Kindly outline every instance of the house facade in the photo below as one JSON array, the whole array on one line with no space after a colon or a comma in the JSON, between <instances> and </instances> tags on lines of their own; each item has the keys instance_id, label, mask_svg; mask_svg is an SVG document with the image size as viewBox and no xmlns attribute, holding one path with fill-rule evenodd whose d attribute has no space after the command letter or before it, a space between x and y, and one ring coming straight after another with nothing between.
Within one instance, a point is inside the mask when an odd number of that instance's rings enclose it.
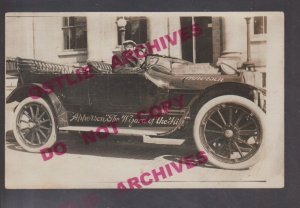
<instances>
[{"instance_id":1,"label":"house facade","mask_svg":"<svg viewBox=\"0 0 300 208\"><path fill-rule=\"evenodd\" d=\"M175 44L168 44L166 48L159 51L154 51L154 53L171 56L184 59L196 63L210 63L215 65L220 57L225 55L232 54L238 55L241 59L245 61L247 57L247 25L244 17L240 15L210 16L174 14L162 15L158 13L139 13L136 15L130 14L128 16L104 13L95 13L84 15L66 15L62 14L50 15L46 13L34 16L31 14L20 14L6 14L6 27L5 32L6 44L5 48L6 57L16 57L29 58L58 63L77 66L81 66L85 64L87 60L96 60L111 63L112 56L115 51L121 50L122 39L127 40L131 39L138 44L144 44L149 41L152 45L154 40L166 35L170 35L181 28L187 27L193 24L198 24L202 30L201 36L184 41L179 38ZM252 16L249 23L250 33L249 40L251 61L255 64L257 71L266 72L267 22L267 17L263 16Z\"/></svg>"}]
</instances>

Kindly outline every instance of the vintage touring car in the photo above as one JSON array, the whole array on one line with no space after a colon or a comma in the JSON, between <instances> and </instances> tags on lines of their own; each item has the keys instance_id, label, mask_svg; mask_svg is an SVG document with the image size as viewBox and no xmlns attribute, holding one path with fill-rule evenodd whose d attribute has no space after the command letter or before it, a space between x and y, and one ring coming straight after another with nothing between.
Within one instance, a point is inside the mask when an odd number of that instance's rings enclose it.
<instances>
[{"instance_id":1,"label":"vintage touring car","mask_svg":"<svg viewBox=\"0 0 300 208\"><path fill-rule=\"evenodd\" d=\"M142 66L137 70L129 71L125 73L114 72L109 64L96 61L88 61L84 71L68 66L29 59L16 58L14 61L16 70L7 70L8 74L18 76L18 86L7 98L7 103L19 102L14 111L13 132L18 143L26 150L30 152L38 152L44 148L51 147L57 140L58 131L73 131L84 132L94 130L99 126L112 122L117 122L118 134L123 135L137 135L149 139L153 138L194 139L197 149L206 153L210 163L222 168L231 169L242 169L252 166L261 159L265 144L265 90L254 86L249 79L252 72L241 69L237 70L229 65L221 64L219 68L206 64L194 64L190 62L175 58L157 55L148 55ZM182 99L183 106L168 104L166 109L159 104L179 97ZM39 95L33 96L34 92Z\"/></svg>"}]
</instances>

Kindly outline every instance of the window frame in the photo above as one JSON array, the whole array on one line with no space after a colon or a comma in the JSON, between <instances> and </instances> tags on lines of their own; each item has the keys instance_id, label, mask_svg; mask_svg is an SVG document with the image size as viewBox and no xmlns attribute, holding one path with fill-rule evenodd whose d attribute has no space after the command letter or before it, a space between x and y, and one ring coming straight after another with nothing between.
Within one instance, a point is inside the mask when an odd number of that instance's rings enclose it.
<instances>
[{"instance_id":1,"label":"window frame","mask_svg":"<svg viewBox=\"0 0 300 208\"><path fill-rule=\"evenodd\" d=\"M267 28L268 24L267 23L268 19L267 16L253 16L250 22L250 35L251 33L250 40L252 42L263 42L267 41L267 34L268 30ZM265 27L265 23L266 25L265 31L266 29L266 32L265 33L257 34L254 33L254 18L257 17L263 17L263 26Z\"/></svg>"},{"instance_id":2,"label":"window frame","mask_svg":"<svg viewBox=\"0 0 300 208\"><path fill-rule=\"evenodd\" d=\"M86 27L86 33L87 31L87 18L84 16L64 16L62 19L62 27L61 25L62 33L62 51L65 53L70 53L75 52L73 53L80 52L86 52L88 48L87 41L87 35L86 38L86 48L73 48L65 49L65 38L64 31L67 30L68 30L69 35L68 42L70 48L71 42L71 29L74 28L82 27ZM81 25L78 25L70 26L70 18L72 17L84 17L86 21L86 23ZM68 24L66 27L65 23L65 18L67 18Z\"/></svg>"}]
</instances>

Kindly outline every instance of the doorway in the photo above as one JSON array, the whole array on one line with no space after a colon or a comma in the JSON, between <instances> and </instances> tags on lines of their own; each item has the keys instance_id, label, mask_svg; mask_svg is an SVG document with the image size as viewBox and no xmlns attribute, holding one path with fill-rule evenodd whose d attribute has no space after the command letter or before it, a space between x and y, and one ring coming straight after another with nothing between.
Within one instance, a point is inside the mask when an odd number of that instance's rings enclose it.
<instances>
[{"instance_id":1,"label":"doorway","mask_svg":"<svg viewBox=\"0 0 300 208\"><path fill-rule=\"evenodd\" d=\"M181 48L182 50L182 58L188 61L198 63L212 63L213 61L213 50L212 29L212 17L180 17L180 20L181 28L188 27L189 27L193 24L197 24L201 27L202 31L201 35L192 39L188 39L187 41L182 42Z\"/></svg>"}]
</instances>

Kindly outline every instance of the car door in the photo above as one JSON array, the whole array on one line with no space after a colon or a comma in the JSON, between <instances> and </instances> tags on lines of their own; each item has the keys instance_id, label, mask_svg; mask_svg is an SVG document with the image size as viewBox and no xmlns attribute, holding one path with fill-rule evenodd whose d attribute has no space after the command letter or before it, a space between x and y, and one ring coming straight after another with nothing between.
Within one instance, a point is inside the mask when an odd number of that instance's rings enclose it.
<instances>
[{"instance_id":1,"label":"car door","mask_svg":"<svg viewBox=\"0 0 300 208\"><path fill-rule=\"evenodd\" d=\"M131 73L123 74L113 73L108 76L108 87L107 94L108 102L111 106L111 110L115 111L126 111L135 113L139 111L157 104L168 98L169 91L165 89L158 88L155 84L145 77L145 72L140 73Z\"/></svg>"},{"instance_id":2,"label":"car door","mask_svg":"<svg viewBox=\"0 0 300 208\"><path fill-rule=\"evenodd\" d=\"M108 103L111 107L111 109L116 110L124 110L133 111L139 109L142 104L142 93L145 86L144 77L143 73L113 73L108 75L108 82L107 93Z\"/></svg>"},{"instance_id":3,"label":"car door","mask_svg":"<svg viewBox=\"0 0 300 208\"><path fill-rule=\"evenodd\" d=\"M143 100L143 91L145 87L145 79L143 73L95 73L94 77L89 80L89 92L91 103L89 111L94 112L99 112L103 113L112 112L134 112L138 110L142 106Z\"/></svg>"},{"instance_id":4,"label":"car door","mask_svg":"<svg viewBox=\"0 0 300 208\"><path fill-rule=\"evenodd\" d=\"M95 72L94 76L93 78L89 80L89 93L91 101L90 111L95 112L106 112L110 110L110 106L108 104L108 100L107 96L108 92L108 78L109 74L105 73L103 73Z\"/></svg>"},{"instance_id":5,"label":"car door","mask_svg":"<svg viewBox=\"0 0 300 208\"><path fill-rule=\"evenodd\" d=\"M89 79L79 79L77 75L73 73L71 73L63 75L65 79L64 80L64 85L65 85L62 90L62 98L65 105L80 106L84 107L90 105L89 88Z\"/></svg>"},{"instance_id":6,"label":"car door","mask_svg":"<svg viewBox=\"0 0 300 208\"><path fill-rule=\"evenodd\" d=\"M116 112L120 113L125 112L130 112L135 113L158 103L163 100L167 99L168 95L168 91L160 89L151 82L150 80L146 79L144 73L122 73L98 74L96 73L94 77L89 80L89 91L91 103L90 110L92 112L102 112L100 113Z\"/></svg>"}]
</instances>

